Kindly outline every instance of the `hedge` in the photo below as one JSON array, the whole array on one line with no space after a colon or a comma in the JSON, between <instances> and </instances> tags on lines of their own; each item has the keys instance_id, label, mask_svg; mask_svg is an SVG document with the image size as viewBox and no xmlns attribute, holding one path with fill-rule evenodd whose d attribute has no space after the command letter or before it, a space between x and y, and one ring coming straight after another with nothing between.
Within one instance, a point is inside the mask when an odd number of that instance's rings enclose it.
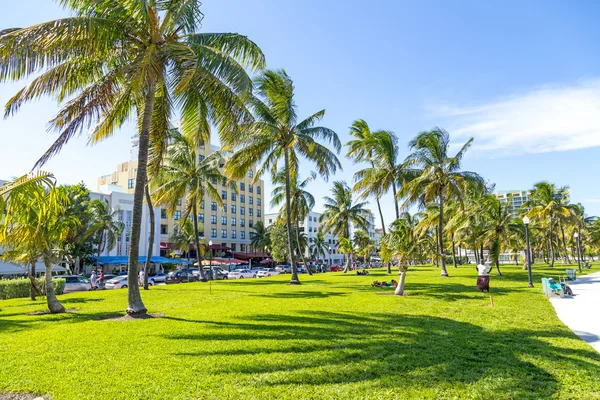
<instances>
[{"instance_id":1,"label":"hedge","mask_svg":"<svg viewBox=\"0 0 600 400\"><path fill-rule=\"evenodd\" d=\"M19 279L0 280L0 300L15 298L25 298L30 297L30 280L27 278L17 278ZM63 294L65 285L65 279L59 278L53 279L55 293L58 295ZM38 288L45 294L44 278L37 279Z\"/></svg>"}]
</instances>

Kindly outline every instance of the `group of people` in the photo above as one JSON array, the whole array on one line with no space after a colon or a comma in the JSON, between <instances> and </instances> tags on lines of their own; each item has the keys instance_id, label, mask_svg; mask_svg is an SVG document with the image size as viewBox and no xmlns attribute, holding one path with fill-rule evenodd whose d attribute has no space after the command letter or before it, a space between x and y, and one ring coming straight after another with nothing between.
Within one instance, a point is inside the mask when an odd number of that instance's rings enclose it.
<instances>
[{"instance_id":1,"label":"group of people","mask_svg":"<svg viewBox=\"0 0 600 400\"><path fill-rule=\"evenodd\" d=\"M90 281L92 288L92 290L99 289L104 289L105 287L105 279L103 269L98 272L99 271L93 270L91 275L90 277Z\"/></svg>"},{"instance_id":2,"label":"group of people","mask_svg":"<svg viewBox=\"0 0 600 400\"><path fill-rule=\"evenodd\" d=\"M390 287L394 288L397 287L398 283L397 281L392 279L390 282L384 282L386 281L381 282L377 280L374 281L371 286L386 287Z\"/></svg>"}]
</instances>

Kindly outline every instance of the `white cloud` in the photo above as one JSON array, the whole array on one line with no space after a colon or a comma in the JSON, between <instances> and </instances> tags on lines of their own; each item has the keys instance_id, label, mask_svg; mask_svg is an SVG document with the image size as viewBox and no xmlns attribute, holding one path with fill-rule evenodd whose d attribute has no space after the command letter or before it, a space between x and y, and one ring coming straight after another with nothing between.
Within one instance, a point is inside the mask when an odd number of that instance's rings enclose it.
<instances>
[{"instance_id":1,"label":"white cloud","mask_svg":"<svg viewBox=\"0 0 600 400\"><path fill-rule=\"evenodd\" d=\"M443 105L434 108L434 114L443 120L443 125L457 139L475 137L474 149L504 153L539 153L568 150L600 146L600 79L583 81L570 85L556 85L540 87L498 101L466 107L462 106Z\"/></svg>"}]
</instances>

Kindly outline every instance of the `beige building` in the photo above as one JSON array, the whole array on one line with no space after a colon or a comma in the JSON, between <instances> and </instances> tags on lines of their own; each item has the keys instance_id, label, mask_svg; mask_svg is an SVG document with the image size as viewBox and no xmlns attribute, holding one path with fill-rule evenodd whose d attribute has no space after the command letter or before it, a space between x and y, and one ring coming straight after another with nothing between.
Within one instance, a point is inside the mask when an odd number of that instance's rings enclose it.
<instances>
[{"instance_id":1,"label":"beige building","mask_svg":"<svg viewBox=\"0 0 600 400\"><path fill-rule=\"evenodd\" d=\"M217 250L223 246L230 248L232 252L247 253L255 251L250 246L250 234L256 221L262 220L264 213L264 180L258 180L256 184L251 183L256 172L254 168L248 172L246 177L237 181L237 191L225 182L213 182L221 196L224 206L220 207L207 195L198 213L198 219L204 228L200 233L207 243L210 239ZM103 176L98 179L98 191L107 186L120 186L125 192L133 193L136 182L137 162L133 156L132 160L118 165L116 170L111 174ZM177 231L179 222L183 213L183 207L178 207L173 216L167 215L166 210L161 209L160 227L157 233L160 238L161 256L171 252L170 237ZM201 161L219 147L213 146L202 146L196 151ZM132 156L137 154L137 139L133 138ZM224 168L223 162L220 168Z\"/></svg>"}]
</instances>

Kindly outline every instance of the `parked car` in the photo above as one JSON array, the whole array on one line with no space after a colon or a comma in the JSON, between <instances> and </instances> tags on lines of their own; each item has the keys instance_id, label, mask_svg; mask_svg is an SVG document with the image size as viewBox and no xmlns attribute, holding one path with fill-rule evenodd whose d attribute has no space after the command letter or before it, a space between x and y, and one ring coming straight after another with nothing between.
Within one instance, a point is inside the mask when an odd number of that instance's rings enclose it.
<instances>
[{"instance_id":1,"label":"parked car","mask_svg":"<svg viewBox=\"0 0 600 400\"><path fill-rule=\"evenodd\" d=\"M92 289L90 281L86 278L82 276L76 275L66 275L60 277L65 279L65 284L64 293L74 292L81 291L88 291Z\"/></svg>"},{"instance_id":2,"label":"parked car","mask_svg":"<svg viewBox=\"0 0 600 400\"><path fill-rule=\"evenodd\" d=\"M150 281L153 285L159 283L166 283L166 280L167 274L163 273L158 273L156 274L148 277L148 281L150 284Z\"/></svg>"},{"instance_id":3,"label":"parked car","mask_svg":"<svg viewBox=\"0 0 600 400\"><path fill-rule=\"evenodd\" d=\"M280 273L291 273L291 266L289 265L283 265L275 267L275 270L279 272Z\"/></svg>"},{"instance_id":4,"label":"parked car","mask_svg":"<svg viewBox=\"0 0 600 400\"><path fill-rule=\"evenodd\" d=\"M297 268L297 272L302 274L307 273L307 268L303 266L298 266Z\"/></svg>"},{"instance_id":5,"label":"parked car","mask_svg":"<svg viewBox=\"0 0 600 400\"><path fill-rule=\"evenodd\" d=\"M128 286L128 277L126 276L118 276L114 278L107 281L105 285L106 289L118 289L127 288Z\"/></svg>"},{"instance_id":6,"label":"parked car","mask_svg":"<svg viewBox=\"0 0 600 400\"><path fill-rule=\"evenodd\" d=\"M213 274L213 279L216 280L224 280L228 279L228 272L226 271L222 268L213 266L212 268ZM209 277L209 271L210 267L203 267L205 276L207 280Z\"/></svg>"},{"instance_id":7,"label":"parked car","mask_svg":"<svg viewBox=\"0 0 600 400\"><path fill-rule=\"evenodd\" d=\"M330 269L331 272L343 271L343 268L337 264L333 264Z\"/></svg>"},{"instance_id":8,"label":"parked car","mask_svg":"<svg viewBox=\"0 0 600 400\"><path fill-rule=\"evenodd\" d=\"M192 282L197 281L200 279L198 277L193 275L194 274L190 272L186 271L176 271L168 273L166 277L165 283L169 284L173 283Z\"/></svg>"},{"instance_id":9,"label":"parked car","mask_svg":"<svg viewBox=\"0 0 600 400\"><path fill-rule=\"evenodd\" d=\"M228 273L228 279L235 279L252 278L256 278L257 274L254 272L250 270L246 269L237 269Z\"/></svg>"},{"instance_id":10,"label":"parked car","mask_svg":"<svg viewBox=\"0 0 600 400\"><path fill-rule=\"evenodd\" d=\"M257 277L261 278L262 277L266 277L270 276L279 275L279 272L274 269L276 268L263 268L257 272Z\"/></svg>"}]
</instances>

